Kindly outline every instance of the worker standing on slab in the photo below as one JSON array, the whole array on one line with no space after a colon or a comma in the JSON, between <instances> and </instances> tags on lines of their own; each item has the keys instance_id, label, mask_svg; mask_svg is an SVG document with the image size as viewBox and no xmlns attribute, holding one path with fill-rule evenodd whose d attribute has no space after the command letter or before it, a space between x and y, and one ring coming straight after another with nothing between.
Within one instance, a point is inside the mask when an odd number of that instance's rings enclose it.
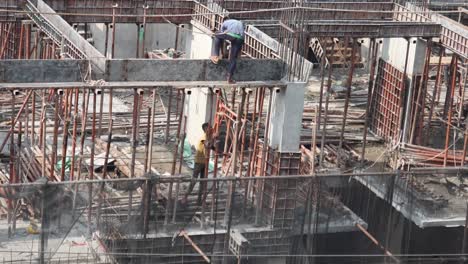
<instances>
[{"instance_id":1,"label":"worker standing on slab","mask_svg":"<svg viewBox=\"0 0 468 264\"><path fill-rule=\"evenodd\" d=\"M205 171L207 164L207 150L213 147L209 139L209 123L205 123L201 125L204 132L202 136L195 147L196 147L196 151L195 155L194 160L193 180L197 178L205 178ZM187 199L193 190L194 186L195 186L196 182L192 181L181 203L184 205L187 204ZM202 201L202 190L203 192L202 184L200 184L198 195L197 203L200 205Z\"/></svg>"},{"instance_id":2,"label":"worker standing on slab","mask_svg":"<svg viewBox=\"0 0 468 264\"><path fill-rule=\"evenodd\" d=\"M214 35L215 37L214 49L212 51L211 61L215 64L219 64L219 54L225 40L230 41L231 45L229 57L229 62L227 82L231 83L235 83L233 77L237 64L237 59L242 49L244 42L244 36L245 36L243 23L238 20L225 17L220 31Z\"/></svg>"}]
</instances>

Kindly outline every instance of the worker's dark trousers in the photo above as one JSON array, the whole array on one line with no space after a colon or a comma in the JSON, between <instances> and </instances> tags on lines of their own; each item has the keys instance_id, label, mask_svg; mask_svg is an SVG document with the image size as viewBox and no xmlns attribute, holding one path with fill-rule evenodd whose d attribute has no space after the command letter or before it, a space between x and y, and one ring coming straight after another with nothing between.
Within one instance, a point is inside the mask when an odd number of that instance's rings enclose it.
<instances>
[{"instance_id":1,"label":"worker's dark trousers","mask_svg":"<svg viewBox=\"0 0 468 264\"><path fill-rule=\"evenodd\" d=\"M201 178L205 178L205 164L203 163L195 163L192 177L195 179L200 177ZM206 183L205 184L204 182L199 185L198 198L197 200L198 204L201 204L202 200L202 194L203 194ZM187 194L188 193L189 194L192 192L196 182L192 181L189 186Z\"/></svg>"},{"instance_id":2,"label":"worker's dark trousers","mask_svg":"<svg viewBox=\"0 0 468 264\"><path fill-rule=\"evenodd\" d=\"M231 43L229 69L228 67L229 75L232 77L235 71L237 64L237 58L239 55L242 49L243 43L244 45L244 40L233 37L227 34L217 34L215 38L214 49L212 52L213 57L214 56L219 56L219 53L222 46L223 46L224 40L229 40Z\"/></svg>"}]
</instances>

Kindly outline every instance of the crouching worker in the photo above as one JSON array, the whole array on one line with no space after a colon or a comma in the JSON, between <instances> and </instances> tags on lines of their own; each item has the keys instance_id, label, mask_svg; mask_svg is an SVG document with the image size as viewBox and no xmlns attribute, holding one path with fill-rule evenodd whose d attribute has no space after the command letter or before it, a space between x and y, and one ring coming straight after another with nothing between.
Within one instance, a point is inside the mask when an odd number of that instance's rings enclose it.
<instances>
[{"instance_id":1,"label":"crouching worker","mask_svg":"<svg viewBox=\"0 0 468 264\"><path fill-rule=\"evenodd\" d=\"M229 57L228 75L227 78L228 83L235 83L233 77L237 64L237 59L242 49L244 42L244 36L245 36L243 23L238 20L225 18L221 28L221 31L215 34L215 39L214 48L212 51L211 61L215 64L219 64L219 56L220 50L223 46L225 40L229 40L231 43L231 47Z\"/></svg>"}]
</instances>

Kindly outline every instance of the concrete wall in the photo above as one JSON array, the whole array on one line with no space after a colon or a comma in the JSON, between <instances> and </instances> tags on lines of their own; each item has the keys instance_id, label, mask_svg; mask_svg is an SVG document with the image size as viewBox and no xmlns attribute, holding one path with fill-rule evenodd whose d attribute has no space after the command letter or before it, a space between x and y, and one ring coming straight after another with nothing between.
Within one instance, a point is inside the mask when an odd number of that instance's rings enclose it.
<instances>
[{"instance_id":1,"label":"concrete wall","mask_svg":"<svg viewBox=\"0 0 468 264\"><path fill-rule=\"evenodd\" d=\"M147 24L145 40L145 49L149 51L157 49L175 48L176 32L176 26L171 24ZM116 24L115 58L136 58L137 41L138 33L138 28L136 24ZM105 42L106 28L105 24L90 24L90 27L96 47L100 52L104 54L105 46ZM184 51L189 33L186 29L189 25L181 25L179 31L178 50ZM112 31L109 27L109 39L107 56L110 58L112 41Z\"/></svg>"}]
</instances>

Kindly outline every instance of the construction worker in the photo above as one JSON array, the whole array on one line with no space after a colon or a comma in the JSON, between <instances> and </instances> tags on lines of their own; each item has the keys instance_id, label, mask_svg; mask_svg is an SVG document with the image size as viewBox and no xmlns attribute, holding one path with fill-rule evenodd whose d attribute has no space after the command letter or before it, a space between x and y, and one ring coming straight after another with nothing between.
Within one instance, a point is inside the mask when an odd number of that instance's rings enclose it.
<instances>
[{"instance_id":1,"label":"construction worker","mask_svg":"<svg viewBox=\"0 0 468 264\"><path fill-rule=\"evenodd\" d=\"M228 75L227 78L228 83L235 83L233 77L237 64L237 59L242 49L244 42L244 36L245 36L243 23L241 21L233 19L229 19L226 17L222 25L221 30L214 35L215 37L214 49L212 51L212 55L209 59L215 64L219 64L219 56L220 50L223 46L224 40L229 40L231 44L229 59Z\"/></svg>"},{"instance_id":2,"label":"construction worker","mask_svg":"<svg viewBox=\"0 0 468 264\"><path fill-rule=\"evenodd\" d=\"M194 160L193 180L197 178L205 178L205 172L207 160L207 150L212 147L209 138L210 137L209 132L210 128L208 123L202 124L203 134L200 139L195 146L196 150ZM183 205L187 204L187 199L193 190L196 183L195 181L191 181L190 185L186 194L181 202ZM202 183L199 188L198 195L198 199L197 201L200 206L202 201L202 197L203 187L201 187L206 185Z\"/></svg>"}]
</instances>

